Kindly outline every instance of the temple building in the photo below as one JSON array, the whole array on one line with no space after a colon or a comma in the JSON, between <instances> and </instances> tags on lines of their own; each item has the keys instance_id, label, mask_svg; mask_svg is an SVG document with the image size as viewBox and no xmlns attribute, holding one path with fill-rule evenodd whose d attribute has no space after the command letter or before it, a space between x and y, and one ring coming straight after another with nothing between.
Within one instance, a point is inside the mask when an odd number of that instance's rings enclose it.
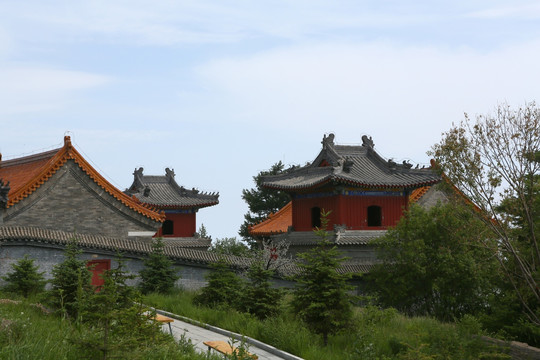
<instances>
[{"instance_id":1,"label":"temple building","mask_svg":"<svg viewBox=\"0 0 540 360\"><path fill-rule=\"evenodd\" d=\"M189 241L195 241L194 236L196 232L196 214L200 208L213 206L219 203L219 194L215 193L202 193L196 189L187 189L177 184L174 171L167 168L164 175L143 175L143 168L139 168L134 171L134 179L133 184L124 192L128 195L138 200L148 206L163 211L165 215L165 219L162 226L157 232L155 236L164 238L168 240ZM210 239L200 239L200 244L206 244L207 248L210 244Z\"/></svg>"},{"instance_id":2,"label":"temple building","mask_svg":"<svg viewBox=\"0 0 540 360\"><path fill-rule=\"evenodd\" d=\"M3 161L0 153L0 274L11 272L11 264L28 254L47 278L51 278L53 267L64 260L64 247L75 240L82 253L78 256L87 262L93 271L92 283L97 286L102 284L101 272L116 266L118 254L122 254L127 270L136 276L142 268L144 260L152 251L152 237L158 234L166 237L163 252L173 260L180 276L177 284L186 288L198 288L205 284L205 275L209 270L210 265L218 260L218 256L207 251L210 239L192 239L195 228L195 212L202 207L217 204L219 197L215 194L201 194L194 190L187 190L175 184L173 171L168 171L165 177L142 177L142 169L136 173L134 185L129 195L116 188L88 163L72 144L70 137L66 136L62 147L52 150ZM244 267L245 259L229 256L230 263L238 267ZM170 240L168 236L178 236L185 241ZM172 222L167 228L167 220ZM137 190L140 184L141 193ZM0 286L4 283L0 278Z\"/></svg>"},{"instance_id":3,"label":"temple building","mask_svg":"<svg viewBox=\"0 0 540 360\"><path fill-rule=\"evenodd\" d=\"M283 174L268 176L262 179L262 186L286 192L291 196L291 202L264 221L251 227L250 232L254 237L265 238L269 237L276 241L284 240L289 243L289 250L293 255L307 250L318 242L313 229L320 227L322 212L328 212L329 224L327 230L333 242L354 262L370 262L375 260L375 254L370 242L374 239L384 235L387 229L397 223L411 203L417 202L423 206L429 206L440 200L443 195L433 186L441 181L441 177L430 168L413 168L412 164L405 162L399 164L391 160L385 160L375 151L373 140L366 136L362 137L362 145L351 146L338 145L334 143L334 134L323 137L322 149L311 164Z\"/></svg>"},{"instance_id":4,"label":"temple building","mask_svg":"<svg viewBox=\"0 0 540 360\"><path fill-rule=\"evenodd\" d=\"M0 161L0 180L6 193L3 203L1 220L4 226L28 226L42 229L59 230L76 234L98 234L102 236L126 237L139 234L157 231L165 219L165 215L143 203L123 193L111 184L89 164L73 146L70 137L66 135L63 147L53 150L15 159Z\"/></svg>"}]
</instances>

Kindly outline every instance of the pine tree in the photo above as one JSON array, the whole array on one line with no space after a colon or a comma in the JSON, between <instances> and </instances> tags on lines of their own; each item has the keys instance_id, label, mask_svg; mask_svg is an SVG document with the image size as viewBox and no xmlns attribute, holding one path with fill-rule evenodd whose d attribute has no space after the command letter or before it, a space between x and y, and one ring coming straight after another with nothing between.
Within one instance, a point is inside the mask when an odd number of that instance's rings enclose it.
<instances>
[{"instance_id":1,"label":"pine tree","mask_svg":"<svg viewBox=\"0 0 540 360\"><path fill-rule=\"evenodd\" d=\"M53 277L52 282L51 301L53 305L61 309L68 316L78 317L82 298L93 291L91 284L91 279L92 275L86 265L86 261L77 259L77 256L83 252L78 250L76 242L74 241L68 244L65 251L65 257L63 262L55 266L52 271Z\"/></svg>"},{"instance_id":2,"label":"pine tree","mask_svg":"<svg viewBox=\"0 0 540 360\"><path fill-rule=\"evenodd\" d=\"M34 259L29 258L28 255L24 255L24 257L20 259L15 263L11 265L13 272L9 273L3 278L8 284L5 289L21 295L26 298L31 294L42 292L46 283L43 276L43 272L38 272L39 267L34 265Z\"/></svg>"},{"instance_id":3,"label":"pine tree","mask_svg":"<svg viewBox=\"0 0 540 360\"><path fill-rule=\"evenodd\" d=\"M144 269L140 271L141 282L140 287L142 293L145 294L152 292L162 293L162 294L170 292L179 278L171 260L165 256L163 251L164 245L163 241L159 238L154 240L152 246L153 251L144 262Z\"/></svg>"},{"instance_id":4,"label":"pine tree","mask_svg":"<svg viewBox=\"0 0 540 360\"><path fill-rule=\"evenodd\" d=\"M293 165L286 169L283 163L280 161L273 165L269 170L259 172L253 179L255 183L255 188L242 190L242 198L248 205L249 211L244 216L245 220L240 229L239 234L248 245L252 248L256 247L256 241L249 233L249 227L260 222L268 217L271 213L275 213L290 201L290 196L285 192L272 189L263 188L261 185L264 176L281 174L296 168Z\"/></svg>"},{"instance_id":5,"label":"pine tree","mask_svg":"<svg viewBox=\"0 0 540 360\"><path fill-rule=\"evenodd\" d=\"M128 285L128 282L136 277L127 272L122 258L119 254L117 258L118 264L116 268L105 271L102 275L104 283L98 292L93 293L85 299L83 309L83 318L88 327L80 328L80 332L74 334L71 340L91 357L95 357L98 352L101 359L116 358L123 358L127 351L135 352L134 349L143 349L150 344L158 344L165 340L159 324L151 320L154 314L141 304L141 295L134 287Z\"/></svg>"},{"instance_id":6,"label":"pine tree","mask_svg":"<svg viewBox=\"0 0 540 360\"><path fill-rule=\"evenodd\" d=\"M347 292L353 289L346 281L351 277L346 274L339 273L338 269L344 260L341 256L335 245L328 241L328 234L326 230L329 212L323 211L321 215L321 227L315 231L319 239L318 245L309 251L298 255L303 262L299 262L300 272L295 278L297 285L292 303L293 309L312 331L323 336L323 343L327 344L329 335L333 334L345 328L349 325L352 314L352 308L351 304L352 296Z\"/></svg>"},{"instance_id":7,"label":"pine tree","mask_svg":"<svg viewBox=\"0 0 540 360\"><path fill-rule=\"evenodd\" d=\"M239 299L241 286L241 280L231 269L228 263L223 258L221 260L211 265L212 271L205 276L207 284L195 298L195 302L200 305L213 306L221 304L236 307Z\"/></svg>"},{"instance_id":8,"label":"pine tree","mask_svg":"<svg viewBox=\"0 0 540 360\"><path fill-rule=\"evenodd\" d=\"M274 272L271 270L265 270L263 260L254 261L247 272L248 282L244 285L242 293L242 299L241 310L253 314L262 320L277 313L279 309L282 294L280 290L272 287L270 280Z\"/></svg>"}]
</instances>

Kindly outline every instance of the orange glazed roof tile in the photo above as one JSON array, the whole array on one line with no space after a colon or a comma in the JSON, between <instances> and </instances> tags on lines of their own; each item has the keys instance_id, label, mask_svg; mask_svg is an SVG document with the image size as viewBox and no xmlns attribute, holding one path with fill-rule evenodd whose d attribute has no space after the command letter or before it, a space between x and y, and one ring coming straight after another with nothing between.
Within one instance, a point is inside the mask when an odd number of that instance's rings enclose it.
<instances>
[{"instance_id":1,"label":"orange glazed roof tile","mask_svg":"<svg viewBox=\"0 0 540 360\"><path fill-rule=\"evenodd\" d=\"M256 236L267 236L280 233L285 233L292 224L292 202L290 202L274 214L269 215L267 219L258 224L254 225L249 228L249 234Z\"/></svg>"},{"instance_id":2,"label":"orange glazed roof tile","mask_svg":"<svg viewBox=\"0 0 540 360\"><path fill-rule=\"evenodd\" d=\"M71 144L71 140L69 136L64 136L64 146L61 148L25 157L4 161L0 161L0 181L9 182L10 190L8 194L8 200L7 207L11 207L30 195L36 190L58 171L68 159L72 159L92 180L109 194L134 211L156 221L163 222L165 218L164 213L159 213L136 200L126 195L111 184L90 165Z\"/></svg>"},{"instance_id":3,"label":"orange glazed roof tile","mask_svg":"<svg viewBox=\"0 0 540 360\"><path fill-rule=\"evenodd\" d=\"M432 187L430 186L425 186L413 190L410 195L409 198L409 203L412 204L417 202L421 197L425 195L425 193Z\"/></svg>"}]
</instances>

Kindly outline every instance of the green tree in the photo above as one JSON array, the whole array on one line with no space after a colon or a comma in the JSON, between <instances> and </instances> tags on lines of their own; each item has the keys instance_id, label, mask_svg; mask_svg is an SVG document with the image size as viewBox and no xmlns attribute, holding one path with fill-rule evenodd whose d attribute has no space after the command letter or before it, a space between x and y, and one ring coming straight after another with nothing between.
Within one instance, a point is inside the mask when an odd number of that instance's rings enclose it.
<instances>
[{"instance_id":1,"label":"green tree","mask_svg":"<svg viewBox=\"0 0 540 360\"><path fill-rule=\"evenodd\" d=\"M246 256L249 254L249 249L247 245L240 241L236 239L236 236L231 238L225 238L217 239L210 245L209 251L219 254L223 255L227 255Z\"/></svg>"},{"instance_id":2,"label":"green tree","mask_svg":"<svg viewBox=\"0 0 540 360\"><path fill-rule=\"evenodd\" d=\"M421 316L425 315L432 316L444 321L450 321L468 314L478 314L486 309L494 286L492 274L496 273L496 265L491 253L484 247L478 245L480 241L486 241L493 233L466 208L455 203L437 204L428 210L413 204L394 229L389 229L386 235L376 241L382 263L376 266L367 276L369 287L377 296L380 303L386 307L393 307L409 315Z\"/></svg>"},{"instance_id":3,"label":"green tree","mask_svg":"<svg viewBox=\"0 0 540 360\"><path fill-rule=\"evenodd\" d=\"M323 211L321 215L321 228L315 231L319 239L318 245L309 251L298 255L302 261L297 263L300 269L299 274L294 278L297 282L292 303L293 309L312 331L323 336L325 346L328 342L328 336L346 328L350 323L352 315L352 295L348 292L353 289L347 282L351 275L339 273L339 267L345 259L341 255L336 246L329 241L326 229L329 221L328 217L329 213Z\"/></svg>"},{"instance_id":4,"label":"green tree","mask_svg":"<svg viewBox=\"0 0 540 360\"><path fill-rule=\"evenodd\" d=\"M262 181L265 176L282 174L295 168L293 165L286 169L283 163L280 161L274 164L269 170L259 172L253 179L255 183L255 188L242 190L242 198L248 205L249 210L244 216L245 220L240 229L239 234L252 248L256 247L256 241L249 233L249 227L266 219L271 213L275 213L284 206L291 200L289 195L284 192L272 189L262 188Z\"/></svg>"},{"instance_id":5,"label":"green tree","mask_svg":"<svg viewBox=\"0 0 540 360\"><path fill-rule=\"evenodd\" d=\"M52 271L53 277L51 281L52 286L51 297L52 305L62 310L64 314L76 318L78 317L82 299L93 291L91 284L91 280L92 274L86 266L86 261L77 259L82 252L77 247L76 241L72 241L67 246L65 250L63 262L55 266Z\"/></svg>"},{"instance_id":6,"label":"green tree","mask_svg":"<svg viewBox=\"0 0 540 360\"><path fill-rule=\"evenodd\" d=\"M537 205L538 197L536 176L540 171L540 164L537 160L537 153L540 148L540 110L535 103L529 103L517 109L512 109L507 105L499 105L494 114L478 115L475 122L466 115L464 120L444 134L440 143L433 146L431 153L440 169L459 190L479 209L476 213L496 235L498 241L483 243L489 249L499 262L499 269L504 275L521 306L523 315L536 327L540 327L540 249L538 241L538 224L540 217L539 209Z\"/></svg>"},{"instance_id":7,"label":"green tree","mask_svg":"<svg viewBox=\"0 0 540 360\"><path fill-rule=\"evenodd\" d=\"M152 252L144 261L144 267L139 273L141 280L140 289L143 294L154 292L165 294L171 291L179 277L176 270L173 266L173 262L165 255L163 251L164 245L163 240L159 238L152 241Z\"/></svg>"},{"instance_id":8,"label":"green tree","mask_svg":"<svg viewBox=\"0 0 540 360\"><path fill-rule=\"evenodd\" d=\"M15 263L11 265L13 272L9 273L3 279L8 283L5 289L21 295L26 298L31 294L35 294L43 291L46 283L43 276L43 272L38 272L39 267L34 265L34 259L29 258L29 256L25 254L23 258L20 259Z\"/></svg>"},{"instance_id":9,"label":"green tree","mask_svg":"<svg viewBox=\"0 0 540 360\"><path fill-rule=\"evenodd\" d=\"M164 334L160 330L160 325L150 319L155 315L141 304L141 296L135 288L128 285L128 281L136 277L128 273L125 268L124 261L120 255L117 260L118 264L116 268L105 271L102 275L104 283L98 291L85 298L82 317L87 326L79 328L79 332L74 334L72 341L90 356L95 357L97 353L102 360L121 357L128 351L135 353L134 349L144 349L151 344L155 345L166 341Z\"/></svg>"},{"instance_id":10,"label":"green tree","mask_svg":"<svg viewBox=\"0 0 540 360\"><path fill-rule=\"evenodd\" d=\"M255 260L247 271L248 282L243 287L241 299L241 310L252 314L256 316L261 320L276 314L279 310L282 294L280 290L272 287L271 278L274 272L265 268L265 263L261 260Z\"/></svg>"},{"instance_id":11,"label":"green tree","mask_svg":"<svg viewBox=\"0 0 540 360\"><path fill-rule=\"evenodd\" d=\"M195 232L194 236L195 238L204 239L211 239L211 237L208 233L206 227L203 225L205 224L201 224L198 231L196 232Z\"/></svg>"},{"instance_id":12,"label":"green tree","mask_svg":"<svg viewBox=\"0 0 540 360\"><path fill-rule=\"evenodd\" d=\"M208 306L223 305L237 307L242 285L241 280L230 267L224 258L211 265L211 270L205 277L207 282L206 286L202 288L200 293L194 299L197 304Z\"/></svg>"}]
</instances>

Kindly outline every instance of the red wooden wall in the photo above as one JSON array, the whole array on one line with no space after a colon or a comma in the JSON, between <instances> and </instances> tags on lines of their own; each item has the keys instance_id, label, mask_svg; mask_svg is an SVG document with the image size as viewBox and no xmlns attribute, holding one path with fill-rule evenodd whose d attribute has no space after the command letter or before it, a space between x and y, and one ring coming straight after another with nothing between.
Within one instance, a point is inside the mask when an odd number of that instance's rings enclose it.
<instances>
[{"instance_id":1,"label":"red wooden wall","mask_svg":"<svg viewBox=\"0 0 540 360\"><path fill-rule=\"evenodd\" d=\"M169 220L173 222L173 235L163 235L161 227L155 235L155 237L192 237L196 230L196 213L166 213L166 220Z\"/></svg>"},{"instance_id":2,"label":"red wooden wall","mask_svg":"<svg viewBox=\"0 0 540 360\"><path fill-rule=\"evenodd\" d=\"M334 195L334 196L294 199L293 202L293 228L297 231L308 231L312 230L311 223L311 208L318 207L326 211L331 210L330 218L330 227L326 230L331 230L334 224L346 224L348 229L356 230L375 229L385 229L390 226L394 226L402 216L404 210L408 204L408 198L405 196L356 196ZM367 208L373 205L381 207L382 211L382 226L378 227L367 227Z\"/></svg>"}]
</instances>

